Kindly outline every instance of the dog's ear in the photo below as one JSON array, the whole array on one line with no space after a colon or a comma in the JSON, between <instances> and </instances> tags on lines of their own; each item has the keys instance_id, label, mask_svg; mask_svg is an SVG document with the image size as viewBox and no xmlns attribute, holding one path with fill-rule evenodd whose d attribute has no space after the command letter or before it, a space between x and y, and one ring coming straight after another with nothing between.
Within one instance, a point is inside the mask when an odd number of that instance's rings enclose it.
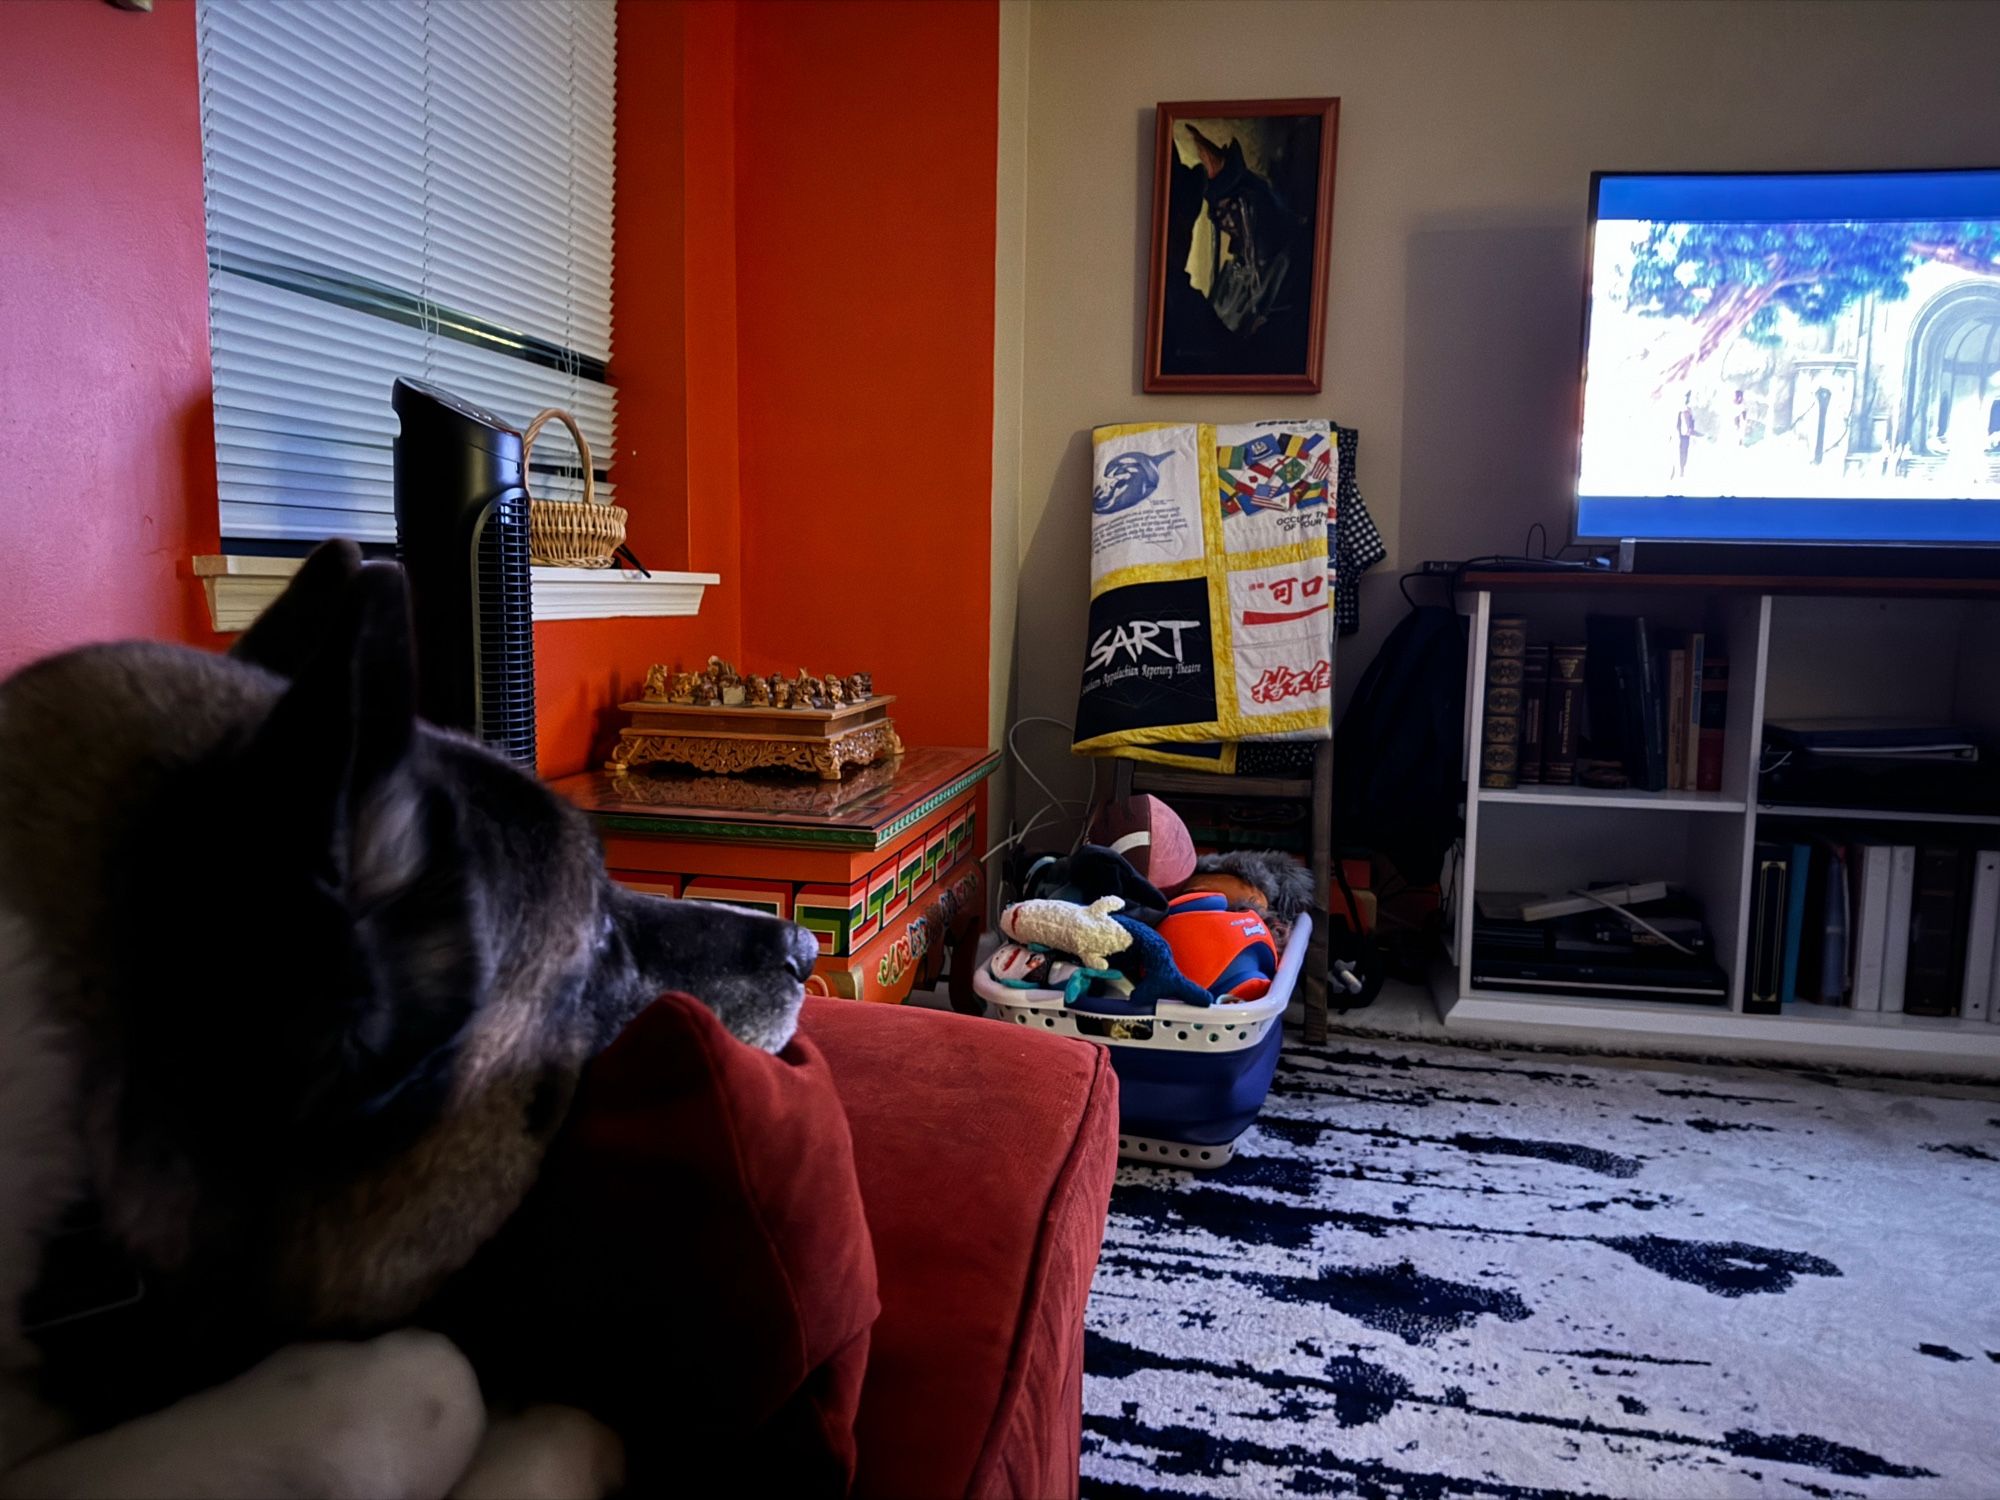
<instances>
[{"instance_id":1,"label":"dog's ear","mask_svg":"<svg viewBox=\"0 0 2000 1500\"><path fill-rule=\"evenodd\" d=\"M341 620L350 585L363 566L362 552L351 540L337 539L320 544L306 559L283 593L254 621L229 654L288 678L295 677L319 652Z\"/></svg>"},{"instance_id":2,"label":"dog's ear","mask_svg":"<svg viewBox=\"0 0 2000 1500\"><path fill-rule=\"evenodd\" d=\"M415 676L408 596L401 570L389 564L363 564L346 580L319 630L319 641L290 674L294 679L255 736L249 755L271 782L288 787L286 822L291 839L305 841L335 885L374 898L396 885L407 856L399 852L399 832L409 821L407 789L396 785L416 739ZM323 578L313 590L331 585Z\"/></svg>"},{"instance_id":3,"label":"dog's ear","mask_svg":"<svg viewBox=\"0 0 2000 1500\"><path fill-rule=\"evenodd\" d=\"M427 772L417 719L409 600L400 567L370 562L349 580L318 651L302 666L247 748L250 773L259 788L276 789L272 852L311 881L318 913L349 956L342 976L324 990L327 1008L297 1017L294 1052L300 1115L329 1128L422 1104L483 989L488 965L472 921L474 906L452 798Z\"/></svg>"}]
</instances>

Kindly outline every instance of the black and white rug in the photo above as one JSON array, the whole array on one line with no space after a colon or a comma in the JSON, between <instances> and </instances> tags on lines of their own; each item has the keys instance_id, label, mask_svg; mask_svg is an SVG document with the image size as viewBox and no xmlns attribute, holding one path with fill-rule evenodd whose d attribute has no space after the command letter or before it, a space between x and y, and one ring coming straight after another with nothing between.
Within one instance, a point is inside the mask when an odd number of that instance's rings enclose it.
<instances>
[{"instance_id":1,"label":"black and white rug","mask_svg":"<svg viewBox=\"0 0 2000 1500\"><path fill-rule=\"evenodd\" d=\"M1206 1175L1133 1165L1122 1168L1087 1321L1083 1494L1102 1499L1140 1494L1455 1497L2000 1496L2000 1098L1891 1080L1775 1069L1703 1069L1375 1040L1339 1039L1328 1049L1288 1052L1260 1121L1228 1166Z\"/></svg>"}]
</instances>

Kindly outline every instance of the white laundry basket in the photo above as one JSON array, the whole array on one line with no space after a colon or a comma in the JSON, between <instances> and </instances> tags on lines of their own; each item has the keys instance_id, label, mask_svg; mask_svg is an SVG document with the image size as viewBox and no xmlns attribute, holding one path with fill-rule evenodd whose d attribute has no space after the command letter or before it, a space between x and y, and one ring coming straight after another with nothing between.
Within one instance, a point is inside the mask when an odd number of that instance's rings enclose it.
<instances>
[{"instance_id":1,"label":"white laundry basket","mask_svg":"<svg viewBox=\"0 0 2000 1500\"><path fill-rule=\"evenodd\" d=\"M1105 1046L1120 1080L1120 1154L1126 1158L1194 1167L1217 1167L1231 1158L1236 1141L1252 1123L1268 1091L1278 1058L1284 1013L1304 961L1312 930L1309 916L1296 918L1269 991L1257 1000L1201 1007L1163 1000L1147 1008L1110 997L1083 996L1070 1003L1059 990L1012 988L993 978L982 965L974 977L976 993L996 1006L1004 1022L1036 1028Z\"/></svg>"}]
</instances>

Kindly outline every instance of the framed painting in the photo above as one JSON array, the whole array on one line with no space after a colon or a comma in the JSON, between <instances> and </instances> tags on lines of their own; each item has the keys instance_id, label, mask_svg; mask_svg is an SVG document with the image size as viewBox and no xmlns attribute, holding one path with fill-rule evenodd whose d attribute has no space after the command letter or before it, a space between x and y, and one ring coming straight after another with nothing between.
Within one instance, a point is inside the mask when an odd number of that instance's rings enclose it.
<instances>
[{"instance_id":1,"label":"framed painting","mask_svg":"<svg viewBox=\"0 0 2000 1500\"><path fill-rule=\"evenodd\" d=\"M1324 99L1176 102L1157 105L1149 288L1143 386L1145 392L1312 393L1320 392L1339 100Z\"/></svg>"}]
</instances>

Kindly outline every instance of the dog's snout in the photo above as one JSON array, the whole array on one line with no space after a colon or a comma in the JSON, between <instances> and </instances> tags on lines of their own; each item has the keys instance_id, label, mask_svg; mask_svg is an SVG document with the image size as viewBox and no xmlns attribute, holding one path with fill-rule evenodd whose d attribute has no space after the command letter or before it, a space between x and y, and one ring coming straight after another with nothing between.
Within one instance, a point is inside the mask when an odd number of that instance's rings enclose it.
<instances>
[{"instance_id":1,"label":"dog's snout","mask_svg":"<svg viewBox=\"0 0 2000 1500\"><path fill-rule=\"evenodd\" d=\"M790 925L787 934L786 969L803 984L810 978L820 953L818 940L809 930L796 925Z\"/></svg>"}]
</instances>

